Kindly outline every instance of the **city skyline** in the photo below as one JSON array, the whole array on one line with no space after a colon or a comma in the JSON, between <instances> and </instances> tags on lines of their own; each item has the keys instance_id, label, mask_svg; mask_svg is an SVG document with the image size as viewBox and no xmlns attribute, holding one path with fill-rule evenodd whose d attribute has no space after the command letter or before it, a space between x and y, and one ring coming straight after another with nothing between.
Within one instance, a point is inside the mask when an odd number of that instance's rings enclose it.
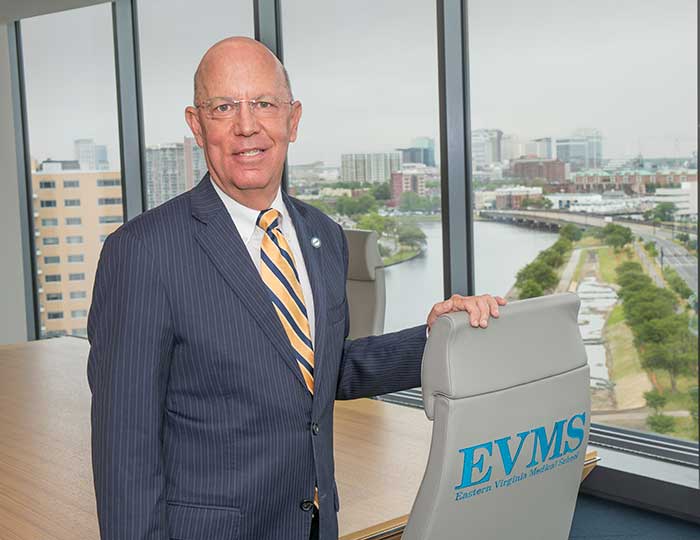
<instances>
[{"instance_id":1,"label":"city skyline","mask_svg":"<svg viewBox=\"0 0 700 540\"><path fill-rule=\"evenodd\" d=\"M603 133L606 158L684 156L696 149L697 88L696 5L688 0L668 4L622 1L611 4L600 0L579 6L534 2L525 7L515 1L470 1L470 64L472 128L495 128L527 138L564 137L582 127L595 127ZM370 5L375 28L384 19L395 22L359 42L353 36L368 34L362 9L331 5L301 4L292 11L283 3L285 58L295 95L305 104L298 142L290 146L290 163L305 163L318 160L337 164L342 153L390 151L408 144L411 138L420 134L434 137L439 148L435 8L432 3L407 4L394 1ZM104 141L115 166L119 152L111 13L107 4L23 20L24 55L31 153L38 159L69 157L73 139L84 138ZM213 29L203 38L184 39L192 17L181 7L171 6L164 17L160 1L140 2L141 69L146 145L163 144L189 135L182 111L192 98L192 75L199 57L214 41L230 34L252 35L252 5L246 1L236 3L208 0L207 7L223 6L239 15L227 20L210 22ZM319 31L309 32L309 20L317 20Z\"/></svg>"}]
</instances>

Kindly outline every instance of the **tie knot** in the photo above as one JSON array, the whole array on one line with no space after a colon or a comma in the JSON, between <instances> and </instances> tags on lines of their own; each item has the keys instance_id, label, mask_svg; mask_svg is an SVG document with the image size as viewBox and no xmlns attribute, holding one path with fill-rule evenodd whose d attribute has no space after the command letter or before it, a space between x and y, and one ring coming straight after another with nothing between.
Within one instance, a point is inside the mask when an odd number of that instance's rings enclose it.
<instances>
[{"instance_id":1,"label":"tie knot","mask_svg":"<svg viewBox=\"0 0 700 540\"><path fill-rule=\"evenodd\" d=\"M260 212L257 221L256 225L266 231L279 227L280 221L280 212L274 208L270 208Z\"/></svg>"}]
</instances>

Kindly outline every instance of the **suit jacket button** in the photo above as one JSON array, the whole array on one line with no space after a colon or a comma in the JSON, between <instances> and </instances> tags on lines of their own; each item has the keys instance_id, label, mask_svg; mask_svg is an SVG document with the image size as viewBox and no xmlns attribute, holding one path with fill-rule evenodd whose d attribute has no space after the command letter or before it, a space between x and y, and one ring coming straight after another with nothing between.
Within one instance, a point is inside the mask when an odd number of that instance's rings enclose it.
<instances>
[{"instance_id":1,"label":"suit jacket button","mask_svg":"<svg viewBox=\"0 0 700 540\"><path fill-rule=\"evenodd\" d=\"M316 423L312 423L311 426L311 430L313 435L318 435L320 431L320 426Z\"/></svg>"},{"instance_id":2,"label":"suit jacket button","mask_svg":"<svg viewBox=\"0 0 700 540\"><path fill-rule=\"evenodd\" d=\"M314 505L312 500L303 500L300 505L300 507L304 512L308 512L312 510L314 506Z\"/></svg>"}]
</instances>

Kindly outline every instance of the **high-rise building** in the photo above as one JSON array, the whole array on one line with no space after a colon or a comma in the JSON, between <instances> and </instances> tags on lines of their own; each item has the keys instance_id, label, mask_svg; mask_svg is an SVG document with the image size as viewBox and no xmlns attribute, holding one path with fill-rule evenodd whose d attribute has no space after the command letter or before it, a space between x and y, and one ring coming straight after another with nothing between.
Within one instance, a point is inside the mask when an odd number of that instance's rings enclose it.
<instances>
[{"instance_id":1,"label":"high-rise building","mask_svg":"<svg viewBox=\"0 0 700 540\"><path fill-rule=\"evenodd\" d=\"M503 132L498 129L478 129L472 131L471 135L472 149L472 160L474 168L481 167L486 167L494 163L499 163L504 159L502 150L503 138Z\"/></svg>"},{"instance_id":2,"label":"high-rise building","mask_svg":"<svg viewBox=\"0 0 700 540\"><path fill-rule=\"evenodd\" d=\"M379 183L389 181L391 177L391 173L395 171L400 170L402 162L402 154L399 152L388 152L386 153L346 154L341 154L341 180L352 182L362 182Z\"/></svg>"},{"instance_id":3,"label":"high-rise building","mask_svg":"<svg viewBox=\"0 0 700 540\"><path fill-rule=\"evenodd\" d=\"M421 163L431 167L435 167L435 146L434 139L427 137L419 137L413 139L410 147L396 149L402 153L402 163Z\"/></svg>"},{"instance_id":4,"label":"high-rise building","mask_svg":"<svg viewBox=\"0 0 700 540\"><path fill-rule=\"evenodd\" d=\"M170 143L146 147L146 171L147 203L148 209L157 206L183 192L186 188L185 162L184 143Z\"/></svg>"},{"instance_id":5,"label":"high-rise building","mask_svg":"<svg viewBox=\"0 0 700 540\"><path fill-rule=\"evenodd\" d=\"M201 180L206 173L208 169L203 151L197 144L195 139L191 137L185 137L184 142L184 166L186 178L185 181L185 189L190 189Z\"/></svg>"},{"instance_id":6,"label":"high-rise building","mask_svg":"<svg viewBox=\"0 0 700 540\"><path fill-rule=\"evenodd\" d=\"M531 142L533 142L535 146L534 151L534 155L539 158L549 160L553 159L553 141L551 137L544 137L542 138L535 139Z\"/></svg>"},{"instance_id":7,"label":"high-rise building","mask_svg":"<svg viewBox=\"0 0 700 540\"><path fill-rule=\"evenodd\" d=\"M395 171L391 173L391 186L392 194L391 205L396 206L400 200L402 192L413 192L421 196L427 196L426 183L426 172L424 164L412 163L402 167L400 171Z\"/></svg>"},{"instance_id":8,"label":"high-rise building","mask_svg":"<svg viewBox=\"0 0 700 540\"><path fill-rule=\"evenodd\" d=\"M81 170L109 170L109 163L106 145L96 145L93 139L76 139L74 142L74 154L75 160L79 162Z\"/></svg>"},{"instance_id":9,"label":"high-rise building","mask_svg":"<svg viewBox=\"0 0 700 540\"><path fill-rule=\"evenodd\" d=\"M69 334L86 337L87 317L97 263L104 239L123 222L121 175L119 171L82 171L73 166L74 162L46 161L39 165L38 170L32 173L32 198L35 245L36 276L42 338Z\"/></svg>"},{"instance_id":10,"label":"high-rise building","mask_svg":"<svg viewBox=\"0 0 700 540\"><path fill-rule=\"evenodd\" d=\"M587 169L596 169L602 167L602 136L598 130L579 130L574 136L567 138L557 138L555 143L556 151L556 158L566 163L570 164L572 171Z\"/></svg>"}]
</instances>

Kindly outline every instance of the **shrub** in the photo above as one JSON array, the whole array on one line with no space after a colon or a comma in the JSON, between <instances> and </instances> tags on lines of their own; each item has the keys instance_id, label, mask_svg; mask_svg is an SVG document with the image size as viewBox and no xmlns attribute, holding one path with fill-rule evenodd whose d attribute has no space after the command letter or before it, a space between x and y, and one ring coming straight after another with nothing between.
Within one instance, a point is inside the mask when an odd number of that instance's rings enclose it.
<instances>
[{"instance_id":1,"label":"shrub","mask_svg":"<svg viewBox=\"0 0 700 540\"><path fill-rule=\"evenodd\" d=\"M674 419L675 418L661 414L655 414L647 417L646 423L652 431L659 433L667 433L672 432L675 424Z\"/></svg>"}]
</instances>

